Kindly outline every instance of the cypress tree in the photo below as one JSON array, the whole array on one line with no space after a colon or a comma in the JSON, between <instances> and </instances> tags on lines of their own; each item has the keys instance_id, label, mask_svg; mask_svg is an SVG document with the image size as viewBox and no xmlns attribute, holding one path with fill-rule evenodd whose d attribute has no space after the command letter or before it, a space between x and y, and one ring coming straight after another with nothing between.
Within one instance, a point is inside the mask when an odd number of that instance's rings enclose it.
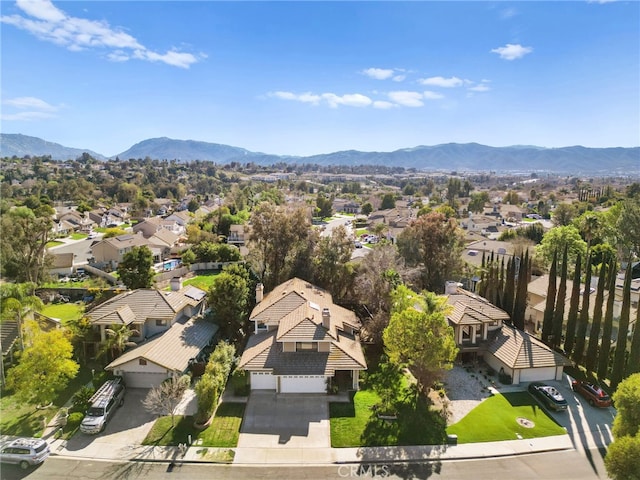
<instances>
[{"instance_id":1,"label":"cypress tree","mask_svg":"<svg viewBox=\"0 0 640 480\"><path fill-rule=\"evenodd\" d=\"M529 258L527 249L524 258L520 265L517 286L514 308L513 323L515 327L523 331L525 328L525 317L526 303L527 285Z\"/></svg>"},{"instance_id":2,"label":"cypress tree","mask_svg":"<svg viewBox=\"0 0 640 480\"><path fill-rule=\"evenodd\" d=\"M635 324L631 346L630 353L627 365L626 377L637 372L640 372L640 305L638 305L636 309L636 317Z\"/></svg>"},{"instance_id":3,"label":"cypress tree","mask_svg":"<svg viewBox=\"0 0 640 480\"><path fill-rule=\"evenodd\" d=\"M568 314L566 335L565 336L564 349L567 356L571 354L574 346L575 338L575 332L578 314L580 289L581 267L581 256L579 252L576 259L576 266L573 281L572 292L570 302L570 306Z\"/></svg>"},{"instance_id":4,"label":"cypress tree","mask_svg":"<svg viewBox=\"0 0 640 480\"><path fill-rule=\"evenodd\" d=\"M557 264L557 251L555 249L549 275L547 294L542 329L542 340L545 344L549 344L549 338L552 333L553 328L554 306L556 301L557 285L556 287Z\"/></svg>"},{"instance_id":5,"label":"cypress tree","mask_svg":"<svg viewBox=\"0 0 640 480\"><path fill-rule=\"evenodd\" d=\"M611 338L614 314L613 314L615 295L615 288L617 269L617 264L615 258L611 260L609 270L608 295L606 306L606 311L604 319L602 339L598 359L598 378L604 379L608 376L611 346Z\"/></svg>"},{"instance_id":6,"label":"cypress tree","mask_svg":"<svg viewBox=\"0 0 640 480\"><path fill-rule=\"evenodd\" d=\"M576 337L576 341L573 354L573 358L576 363L582 364L586 341L586 337L589 320L589 310L591 290L591 255L589 254L587 258L587 261L585 269L585 283L580 314L578 318Z\"/></svg>"},{"instance_id":7,"label":"cypress tree","mask_svg":"<svg viewBox=\"0 0 640 480\"><path fill-rule=\"evenodd\" d=\"M604 296L604 286L606 282L606 263L602 262L600 270L600 275L598 281L597 292L594 307L594 312L591 329L589 335L589 340L587 350L587 355L585 365L588 372L595 372L597 369L598 344L600 334L602 315Z\"/></svg>"},{"instance_id":8,"label":"cypress tree","mask_svg":"<svg viewBox=\"0 0 640 480\"><path fill-rule=\"evenodd\" d=\"M559 347L562 340L562 336L564 320L564 314L566 298L567 285L567 275L568 265L567 267L568 249L565 243L562 261L560 286L557 295L556 304L554 313L552 333L553 333L553 338L551 343L553 347Z\"/></svg>"},{"instance_id":9,"label":"cypress tree","mask_svg":"<svg viewBox=\"0 0 640 480\"><path fill-rule=\"evenodd\" d=\"M503 308L509 315L511 320L513 313L514 300L515 288L515 258L510 258L507 263L507 273L505 281L504 293Z\"/></svg>"},{"instance_id":10,"label":"cypress tree","mask_svg":"<svg viewBox=\"0 0 640 480\"><path fill-rule=\"evenodd\" d=\"M624 283L622 305L613 363L611 375L611 386L615 389L622 380L625 372L625 361L627 338L630 316L630 310L631 270L631 259L628 260Z\"/></svg>"}]
</instances>

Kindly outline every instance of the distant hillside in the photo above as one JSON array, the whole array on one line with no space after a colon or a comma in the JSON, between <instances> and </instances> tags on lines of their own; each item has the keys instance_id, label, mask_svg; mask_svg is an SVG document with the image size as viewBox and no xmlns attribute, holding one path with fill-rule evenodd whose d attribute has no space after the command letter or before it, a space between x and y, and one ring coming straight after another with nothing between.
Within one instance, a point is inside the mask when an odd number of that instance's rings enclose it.
<instances>
[{"instance_id":1,"label":"distant hillside","mask_svg":"<svg viewBox=\"0 0 640 480\"><path fill-rule=\"evenodd\" d=\"M0 136L0 156L5 157L13 157L11 156L23 157L27 155L34 156L41 156L50 155L53 160L61 160L76 159L86 152L96 159L101 160L106 160L106 157L88 149L74 148L66 147L56 143L46 141L39 138L20 134L6 134L2 133Z\"/></svg>"},{"instance_id":2,"label":"distant hillside","mask_svg":"<svg viewBox=\"0 0 640 480\"><path fill-rule=\"evenodd\" d=\"M474 143L462 144L452 143L433 146L420 146L388 152L365 152L353 150L304 157L284 156L254 152L238 147L191 140L177 140L164 137L144 140L114 157L122 160L145 158L187 161L199 160L216 162L221 164L234 162L268 165L281 162L285 163L353 166L364 165L381 165L395 167L415 168L419 170L521 172L544 171L569 174L616 175L640 175L640 147L628 148L588 148L580 146L557 148L547 148L525 145L505 147L492 147ZM86 151L96 158L105 159L102 155L86 150L65 147L33 137L2 133L0 148L0 156L48 155L57 160L76 158Z\"/></svg>"}]
</instances>

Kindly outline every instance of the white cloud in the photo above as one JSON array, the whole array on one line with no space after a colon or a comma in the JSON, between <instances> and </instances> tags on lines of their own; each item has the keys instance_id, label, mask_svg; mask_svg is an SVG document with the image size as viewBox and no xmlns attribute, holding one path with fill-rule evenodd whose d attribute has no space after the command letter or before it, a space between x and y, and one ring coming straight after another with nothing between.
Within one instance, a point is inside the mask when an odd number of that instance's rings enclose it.
<instances>
[{"instance_id":1,"label":"white cloud","mask_svg":"<svg viewBox=\"0 0 640 480\"><path fill-rule=\"evenodd\" d=\"M399 106L391 102L379 100L373 102L373 107L377 109L388 109L393 108Z\"/></svg>"},{"instance_id":2,"label":"white cloud","mask_svg":"<svg viewBox=\"0 0 640 480\"><path fill-rule=\"evenodd\" d=\"M384 80L392 77L394 73L393 69L369 68L362 71L362 74L371 78L379 80Z\"/></svg>"},{"instance_id":3,"label":"white cloud","mask_svg":"<svg viewBox=\"0 0 640 480\"><path fill-rule=\"evenodd\" d=\"M507 8L500 11L500 17L503 19L508 19L513 17L517 15L518 13L516 9L514 8Z\"/></svg>"},{"instance_id":4,"label":"white cloud","mask_svg":"<svg viewBox=\"0 0 640 480\"><path fill-rule=\"evenodd\" d=\"M480 83L482 84L479 84L469 88L469 91L478 92L485 92L490 90L490 87L484 83Z\"/></svg>"},{"instance_id":5,"label":"white cloud","mask_svg":"<svg viewBox=\"0 0 640 480\"><path fill-rule=\"evenodd\" d=\"M188 68L200 59L191 53L179 52L173 49L164 53L155 52L142 45L136 38L121 30L110 26L107 22L91 20L66 15L63 11L54 6L50 0L18 0L17 5L29 18L19 15L0 16L0 21L26 31L43 40L65 47L71 51L77 51L96 48L113 50L106 54L108 59L116 61L126 61L133 58L153 62L161 62L165 64L182 68Z\"/></svg>"},{"instance_id":6,"label":"white cloud","mask_svg":"<svg viewBox=\"0 0 640 480\"><path fill-rule=\"evenodd\" d=\"M506 44L505 46L490 50L493 53L497 53L501 58L509 61L521 58L527 54L533 51L533 47L524 47L518 44Z\"/></svg>"},{"instance_id":7,"label":"white cloud","mask_svg":"<svg viewBox=\"0 0 640 480\"><path fill-rule=\"evenodd\" d=\"M401 82L405 80L406 79L406 75L396 75L391 79L396 82Z\"/></svg>"},{"instance_id":8,"label":"white cloud","mask_svg":"<svg viewBox=\"0 0 640 480\"><path fill-rule=\"evenodd\" d=\"M323 99L326 100L331 108L336 108L340 105L350 106L357 107L365 107L371 105L372 101L369 97L361 94L347 94L340 96L336 95L332 93L325 93L321 95Z\"/></svg>"},{"instance_id":9,"label":"white cloud","mask_svg":"<svg viewBox=\"0 0 640 480\"><path fill-rule=\"evenodd\" d=\"M434 86L446 88L460 87L466 82L458 77L445 78L441 76L436 76L427 78L419 79L418 82L423 85Z\"/></svg>"},{"instance_id":10,"label":"white cloud","mask_svg":"<svg viewBox=\"0 0 640 480\"><path fill-rule=\"evenodd\" d=\"M424 91L423 94L423 98L427 100L436 100L444 98L444 95L441 94L436 92L430 91Z\"/></svg>"},{"instance_id":11,"label":"white cloud","mask_svg":"<svg viewBox=\"0 0 640 480\"><path fill-rule=\"evenodd\" d=\"M9 113L3 112L2 116L2 120L9 121L27 121L51 118L56 118L55 112L61 108L52 105L45 101L35 97L17 97L15 98L3 100L2 104L9 107L20 111Z\"/></svg>"},{"instance_id":12,"label":"white cloud","mask_svg":"<svg viewBox=\"0 0 640 480\"><path fill-rule=\"evenodd\" d=\"M269 97L270 96L281 99L286 100L298 101L304 103L308 103L316 105L320 102L321 98L319 95L315 95L310 93L296 94L291 92L279 91L268 93Z\"/></svg>"},{"instance_id":13,"label":"white cloud","mask_svg":"<svg viewBox=\"0 0 640 480\"><path fill-rule=\"evenodd\" d=\"M404 91L393 91L388 93L388 98L397 104L408 107L420 107L424 105L422 101L423 96L420 92Z\"/></svg>"}]
</instances>

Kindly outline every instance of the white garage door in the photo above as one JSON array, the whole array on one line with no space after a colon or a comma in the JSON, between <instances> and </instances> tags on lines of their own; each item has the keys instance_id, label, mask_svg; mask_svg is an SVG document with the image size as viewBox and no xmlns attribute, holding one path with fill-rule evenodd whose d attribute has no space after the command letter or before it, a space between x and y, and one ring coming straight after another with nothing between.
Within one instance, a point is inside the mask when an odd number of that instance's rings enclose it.
<instances>
[{"instance_id":1,"label":"white garage door","mask_svg":"<svg viewBox=\"0 0 640 480\"><path fill-rule=\"evenodd\" d=\"M520 383L534 381L555 380L555 367L546 367L544 368L534 368L524 369L520 370Z\"/></svg>"},{"instance_id":2,"label":"white garage door","mask_svg":"<svg viewBox=\"0 0 640 480\"><path fill-rule=\"evenodd\" d=\"M166 373L148 372L128 372L124 374L125 385L129 388L152 388L163 382L167 377Z\"/></svg>"},{"instance_id":3,"label":"white garage door","mask_svg":"<svg viewBox=\"0 0 640 480\"><path fill-rule=\"evenodd\" d=\"M326 382L324 376L280 376L280 393L326 393Z\"/></svg>"},{"instance_id":4,"label":"white garage door","mask_svg":"<svg viewBox=\"0 0 640 480\"><path fill-rule=\"evenodd\" d=\"M276 390L276 377L270 373L264 372L252 372L250 381L251 389L258 390L256 389L261 389Z\"/></svg>"}]
</instances>

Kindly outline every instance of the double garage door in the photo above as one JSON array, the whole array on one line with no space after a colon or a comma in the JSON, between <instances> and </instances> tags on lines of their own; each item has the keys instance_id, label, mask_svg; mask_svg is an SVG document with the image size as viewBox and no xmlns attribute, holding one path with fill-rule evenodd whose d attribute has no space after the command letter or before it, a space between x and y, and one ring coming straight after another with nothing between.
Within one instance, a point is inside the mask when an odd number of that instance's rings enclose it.
<instances>
[{"instance_id":1,"label":"double garage door","mask_svg":"<svg viewBox=\"0 0 640 480\"><path fill-rule=\"evenodd\" d=\"M152 388L162 383L167 377L167 373L147 372L126 372L124 375L125 384L127 388Z\"/></svg>"},{"instance_id":2,"label":"double garage door","mask_svg":"<svg viewBox=\"0 0 640 480\"><path fill-rule=\"evenodd\" d=\"M277 384L279 378L279 393L326 393L326 381L324 376L308 376L300 375L282 376L278 377L269 373L257 372L251 372L251 389L261 389L278 390Z\"/></svg>"}]
</instances>

